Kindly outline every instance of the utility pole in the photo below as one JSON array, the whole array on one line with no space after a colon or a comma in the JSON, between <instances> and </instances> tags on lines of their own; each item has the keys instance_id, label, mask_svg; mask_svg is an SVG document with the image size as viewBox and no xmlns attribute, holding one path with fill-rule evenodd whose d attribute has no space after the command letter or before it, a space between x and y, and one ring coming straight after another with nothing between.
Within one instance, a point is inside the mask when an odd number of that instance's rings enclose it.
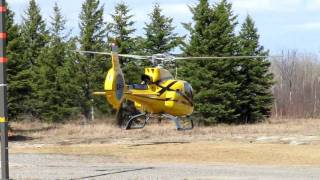
<instances>
[{"instance_id":1,"label":"utility pole","mask_svg":"<svg viewBox=\"0 0 320 180\"><path fill-rule=\"evenodd\" d=\"M9 170L8 149L8 121L7 93L7 77L6 73L7 65L8 60L6 56L6 46L7 36L5 24L6 12L7 11L6 4L5 0L0 0L0 118L1 140L1 174L2 180L8 180L9 178Z\"/></svg>"}]
</instances>

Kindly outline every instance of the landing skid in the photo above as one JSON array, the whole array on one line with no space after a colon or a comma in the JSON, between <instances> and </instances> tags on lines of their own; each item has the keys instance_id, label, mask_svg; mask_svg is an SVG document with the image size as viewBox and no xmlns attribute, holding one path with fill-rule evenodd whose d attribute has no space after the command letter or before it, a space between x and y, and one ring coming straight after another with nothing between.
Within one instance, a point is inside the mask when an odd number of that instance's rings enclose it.
<instances>
[{"instance_id":1,"label":"landing skid","mask_svg":"<svg viewBox=\"0 0 320 180\"><path fill-rule=\"evenodd\" d=\"M142 114L138 114L131 117L130 118L127 122L127 123L121 128L126 130L133 129L140 129L144 128L146 124L150 118L147 113L140 113Z\"/></svg>"},{"instance_id":2,"label":"landing skid","mask_svg":"<svg viewBox=\"0 0 320 180\"><path fill-rule=\"evenodd\" d=\"M149 114L145 113L142 113L136 109L132 101L124 101L121 105L121 107L117 113L117 122L120 128L123 129L127 130L132 129L140 129L144 128L147 122L150 118Z\"/></svg>"},{"instance_id":3,"label":"landing skid","mask_svg":"<svg viewBox=\"0 0 320 180\"><path fill-rule=\"evenodd\" d=\"M148 121L149 121L151 114L145 112L141 112L135 108L134 103L130 101L124 101L121 105L120 109L117 113L117 122L120 128L123 129L127 130L132 129L140 129L144 128ZM194 124L192 119L188 119L188 118L174 116L167 114L161 114L161 116L167 119L174 121L176 128L178 131L191 130L194 128Z\"/></svg>"},{"instance_id":4,"label":"landing skid","mask_svg":"<svg viewBox=\"0 0 320 180\"><path fill-rule=\"evenodd\" d=\"M169 119L170 120L174 121L175 125L176 125L176 129L179 131L192 130L194 128L194 124L192 119L183 119L176 116L169 115L167 114L163 114L162 116Z\"/></svg>"}]
</instances>

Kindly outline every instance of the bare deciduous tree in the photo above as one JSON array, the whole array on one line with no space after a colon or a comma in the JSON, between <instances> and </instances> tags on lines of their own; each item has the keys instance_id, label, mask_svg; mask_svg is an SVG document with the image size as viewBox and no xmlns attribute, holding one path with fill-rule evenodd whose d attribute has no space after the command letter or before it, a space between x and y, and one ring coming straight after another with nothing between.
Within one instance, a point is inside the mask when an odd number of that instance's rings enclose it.
<instances>
[{"instance_id":1,"label":"bare deciduous tree","mask_svg":"<svg viewBox=\"0 0 320 180\"><path fill-rule=\"evenodd\" d=\"M272 71L275 75L276 84L274 85L273 90L275 98L275 102L273 112L274 117L282 117L305 118L314 118L320 116L319 105L320 77L320 63L318 60L317 56L309 54L298 54L297 51L288 51L283 54L283 58L273 59Z\"/></svg>"}]
</instances>

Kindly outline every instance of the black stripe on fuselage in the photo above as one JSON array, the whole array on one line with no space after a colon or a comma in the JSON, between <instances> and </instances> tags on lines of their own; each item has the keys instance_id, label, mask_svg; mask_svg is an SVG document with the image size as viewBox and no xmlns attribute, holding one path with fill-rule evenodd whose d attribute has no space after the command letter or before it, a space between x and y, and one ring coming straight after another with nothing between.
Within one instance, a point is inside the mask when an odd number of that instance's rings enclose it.
<instances>
[{"instance_id":1,"label":"black stripe on fuselage","mask_svg":"<svg viewBox=\"0 0 320 180\"><path fill-rule=\"evenodd\" d=\"M139 95L132 95L135 96L142 98L150 99L160 101L177 101L175 100L171 100L171 98L161 99L148 97Z\"/></svg>"},{"instance_id":2,"label":"black stripe on fuselage","mask_svg":"<svg viewBox=\"0 0 320 180\"><path fill-rule=\"evenodd\" d=\"M178 82L179 81L174 81L172 82L168 85L165 87L161 86L157 83L158 86L162 88L158 93L160 94L157 96L161 96L164 92L168 90L169 91L176 91L169 88L174 85L174 84Z\"/></svg>"},{"instance_id":3,"label":"black stripe on fuselage","mask_svg":"<svg viewBox=\"0 0 320 180\"><path fill-rule=\"evenodd\" d=\"M188 104L189 102L192 107L194 104L192 100L186 95L183 93L179 91L175 91L178 93L186 100L188 101Z\"/></svg>"},{"instance_id":4,"label":"black stripe on fuselage","mask_svg":"<svg viewBox=\"0 0 320 180\"><path fill-rule=\"evenodd\" d=\"M158 93L160 94L157 96L161 96L165 91L176 91L176 93L179 93L184 99L188 101L188 103L192 106L194 105L193 100L190 99L190 98L180 91L171 89L169 88L172 86L179 81L175 81L171 82L168 86L165 87L160 85L159 82L155 83L155 84L161 88L162 88Z\"/></svg>"}]
</instances>

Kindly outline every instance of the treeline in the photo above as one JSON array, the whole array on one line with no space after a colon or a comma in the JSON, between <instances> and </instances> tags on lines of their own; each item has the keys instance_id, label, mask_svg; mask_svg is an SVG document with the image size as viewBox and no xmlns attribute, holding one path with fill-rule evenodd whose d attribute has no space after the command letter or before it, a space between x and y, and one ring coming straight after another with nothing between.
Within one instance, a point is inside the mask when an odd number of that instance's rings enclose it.
<instances>
[{"instance_id":1,"label":"treeline","mask_svg":"<svg viewBox=\"0 0 320 180\"><path fill-rule=\"evenodd\" d=\"M71 52L75 49L94 51L109 51L109 43L115 38L119 47L119 53L125 54L127 53L147 55L158 53L168 53L177 47L181 47L184 56L265 56L269 53L259 43L259 34L252 18L248 16L237 34L235 30L239 23L232 10L232 4L225 0L220 1L214 4L209 4L208 0L199 0L196 6L190 7L194 22L183 24L190 33L188 37L174 33L175 27L172 23L173 19L164 15L159 4L155 4L149 15L149 22L145 24L143 36L134 36L135 28L130 9L125 3L118 3L111 15L113 22L107 22L103 19L105 11L99 0L86 0L82 5L82 10L79 16L79 35L75 36L66 28L66 21L57 4L53 7L53 12L50 21L46 23L40 13L40 9L35 0L31 0L20 24L14 23L14 13L8 9L7 23L8 35L8 56L10 60L8 64L9 96L9 116L11 120L16 120L28 118L54 122L59 122L82 116L90 121L94 107L96 116L104 117L113 111L103 98L96 98L91 95L93 91L102 89L103 81L110 64L108 57L96 55L84 55ZM273 84L273 75L269 72L270 62L264 58L255 59L237 59L227 60L179 62L179 77L188 81L194 86L196 111L193 117L203 124L221 123L250 123L261 121L270 116L273 99L271 88ZM143 69L133 62L127 59L121 60L127 83L138 82Z\"/></svg>"},{"instance_id":2,"label":"treeline","mask_svg":"<svg viewBox=\"0 0 320 180\"><path fill-rule=\"evenodd\" d=\"M283 53L283 57L275 59L272 66L272 71L275 75L275 79L276 83L273 88L275 99L273 110L273 118L316 118L320 117L320 63L318 58L316 55L299 53L296 51L288 51Z\"/></svg>"},{"instance_id":3,"label":"treeline","mask_svg":"<svg viewBox=\"0 0 320 180\"><path fill-rule=\"evenodd\" d=\"M194 115L199 122L208 125L214 123L252 123L262 121L270 116L273 99L271 91L271 87L273 83L273 75L268 71L271 64L266 58L254 58L252 59L235 59L207 61L185 62L182 67L181 73L193 86L196 92L195 97L196 107L196 111ZM186 55L195 56L268 56L269 52L263 48L259 43L259 34L252 18L248 15L237 34L235 30L238 24L237 17L232 10L232 4L224 0L212 5L206 0L200 0L198 5L191 8L194 22L189 24L184 24L186 29L190 31L190 41L184 46L183 50Z\"/></svg>"},{"instance_id":4,"label":"treeline","mask_svg":"<svg viewBox=\"0 0 320 180\"><path fill-rule=\"evenodd\" d=\"M112 15L113 22L105 22L104 17L104 7L99 0L86 0L82 5L82 10L79 16L79 24L80 34L76 36L66 28L66 21L57 3L53 8L53 12L49 22L45 22L40 12L40 8L35 0L30 0L21 24L14 23L14 13L8 8L7 22L8 42L7 50L9 59L8 67L9 119L16 120L29 118L55 122L59 122L81 116L88 120L92 118L92 109L95 108L95 115L102 117L113 112L103 98L96 98L91 95L93 91L102 89L105 76L111 65L108 57L103 56L83 55L71 52L76 49L95 51L110 51L109 45L115 36L119 49L119 53L136 53L143 54L164 53L168 52L182 43L182 38L173 32L172 18L163 15L159 5L155 4L153 9L149 15L151 21L144 26L145 37L137 37L133 35L135 31L133 17L128 6L124 3L118 3ZM127 78L126 83L139 82L139 77L143 70L134 63L122 58L122 64Z\"/></svg>"}]
</instances>

